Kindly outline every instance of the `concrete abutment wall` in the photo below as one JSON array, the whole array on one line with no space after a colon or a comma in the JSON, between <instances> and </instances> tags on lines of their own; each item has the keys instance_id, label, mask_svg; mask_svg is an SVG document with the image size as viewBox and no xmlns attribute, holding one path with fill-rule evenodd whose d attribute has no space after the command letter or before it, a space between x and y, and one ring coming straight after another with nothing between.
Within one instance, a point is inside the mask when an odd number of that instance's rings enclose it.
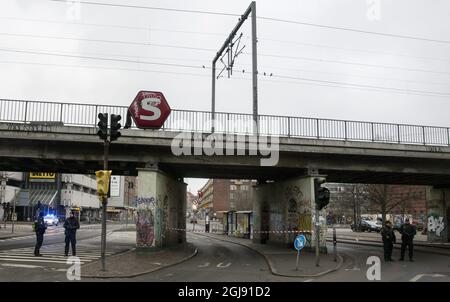
<instances>
[{"instance_id":1,"label":"concrete abutment wall","mask_svg":"<svg viewBox=\"0 0 450 302\"><path fill-rule=\"evenodd\" d=\"M184 231L186 227L186 220L185 216L186 210L186 184L157 169L151 169L145 168L138 170L137 214L136 232L137 236L136 241L136 247L139 249L156 249L175 245L186 242L186 232Z\"/></svg>"}]
</instances>

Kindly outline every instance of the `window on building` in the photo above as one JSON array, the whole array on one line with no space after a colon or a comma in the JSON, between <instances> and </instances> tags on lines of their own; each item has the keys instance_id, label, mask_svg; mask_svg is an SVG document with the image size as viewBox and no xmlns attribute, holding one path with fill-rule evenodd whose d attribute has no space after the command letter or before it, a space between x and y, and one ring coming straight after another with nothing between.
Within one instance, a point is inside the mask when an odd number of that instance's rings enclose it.
<instances>
[{"instance_id":1,"label":"window on building","mask_svg":"<svg viewBox=\"0 0 450 302\"><path fill-rule=\"evenodd\" d=\"M241 188L242 191L248 191L248 187L249 189L248 185L242 185Z\"/></svg>"},{"instance_id":2,"label":"window on building","mask_svg":"<svg viewBox=\"0 0 450 302\"><path fill-rule=\"evenodd\" d=\"M233 191L237 189L237 186L235 185L230 185L230 190L231 190Z\"/></svg>"},{"instance_id":3,"label":"window on building","mask_svg":"<svg viewBox=\"0 0 450 302\"><path fill-rule=\"evenodd\" d=\"M230 193L230 199L234 199L234 193Z\"/></svg>"}]
</instances>

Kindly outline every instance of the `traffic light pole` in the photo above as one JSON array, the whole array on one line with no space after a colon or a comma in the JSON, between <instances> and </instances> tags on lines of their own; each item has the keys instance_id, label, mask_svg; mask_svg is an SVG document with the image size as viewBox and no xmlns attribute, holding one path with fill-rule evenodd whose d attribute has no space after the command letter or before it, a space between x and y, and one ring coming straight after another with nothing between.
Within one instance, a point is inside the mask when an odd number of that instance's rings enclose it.
<instances>
[{"instance_id":1,"label":"traffic light pole","mask_svg":"<svg viewBox=\"0 0 450 302\"><path fill-rule=\"evenodd\" d=\"M319 211L316 207L315 212L315 223L316 241L315 256L316 264L317 268L319 265L319 248L320 238L319 219Z\"/></svg>"},{"instance_id":2,"label":"traffic light pole","mask_svg":"<svg viewBox=\"0 0 450 302\"><path fill-rule=\"evenodd\" d=\"M102 271L106 271L106 216L107 200L107 196L102 196L102 221L101 242L101 253L102 267ZM108 159L109 143L107 139L105 139L104 142L104 163L103 167L105 171L108 170Z\"/></svg>"}]
</instances>

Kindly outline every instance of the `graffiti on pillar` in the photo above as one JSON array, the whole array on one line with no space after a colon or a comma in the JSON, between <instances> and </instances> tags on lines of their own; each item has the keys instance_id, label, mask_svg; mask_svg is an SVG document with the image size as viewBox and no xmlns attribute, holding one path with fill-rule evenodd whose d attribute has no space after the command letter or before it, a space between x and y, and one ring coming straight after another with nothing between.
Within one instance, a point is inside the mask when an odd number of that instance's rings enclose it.
<instances>
[{"instance_id":1,"label":"graffiti on pillar","mask_svg":"<svg viewBox=\"0 0 450 302\"><path fill-rule=\"evenodd\" d=\"M436 236L440 236L442 231L445 229L444 217L440 216L430 215L428 218L428 231L431 232L435 232Z\"/></svg>"},{"instance_id":2,"label":"graffiti on pillar","mask_svg":"<svg viewBox=\"0 0 450 302\"><path fill-rule=\"evenodd\" d=\"M166 231L167 233L168 223L168 196L165 196L164 199L161 211L160 212L161 222L161 226L163 241L164 239Z\"/></svg>"},{"instance_id":3,"label":"graffiti on pillar","mask_svg":"<svg viewBox=\"0 0 450 302\"><path fill-rule=\"evenodd\" d=\"M137 247L150 247L154 246L155 235L154 234L154 221L155 201L154 197L146 198L140 197L136 199L137 207L136 238L136 243Z\"/></svg>"},{"instance_id":4,"label":"graffiti on pillar","mask_svg":"<svg viewBox=\"0 0 450 302\"><path fill-rule=\"evenodd\" d=\"M298 205L296 200L292 198L288 201L287 222L287 228L289 232L288 235L288 243L289 243L293 242L295 238L295 234L290 232L293 231L297 231L298 229L299 214L298 213Z\"/></svg>"},{"instance_id":5,"label":"graffiti on pillar","mask_svg":"<svg viewBox=\"0 0 450 302\"><path fill-rule=\"evenodd\" d=\"M303 196L303 194L299 187L297 186L290 185L285 188L285 198L288 199L291 197L292 197L297 200L301 200Z\"/></svg>"}]
</instances>

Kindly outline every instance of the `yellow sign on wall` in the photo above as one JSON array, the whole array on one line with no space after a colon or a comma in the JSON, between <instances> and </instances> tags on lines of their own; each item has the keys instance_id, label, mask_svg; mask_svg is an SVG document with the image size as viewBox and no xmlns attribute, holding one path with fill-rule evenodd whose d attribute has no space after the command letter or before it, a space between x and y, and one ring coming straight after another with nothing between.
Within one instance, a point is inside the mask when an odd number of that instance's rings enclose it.
<instances>
[{"instance_id":1,"label":"yellow sign on wall","mask_svg":"<svg viewBox=\"0 0 450 302\"><path fill-rule=\"evenodd\" d=\"M43 172L45 173L39 172L30 172L30 179L55 179L56 175L56 173L51 173Z\"/></svg>"}]
</instances>

